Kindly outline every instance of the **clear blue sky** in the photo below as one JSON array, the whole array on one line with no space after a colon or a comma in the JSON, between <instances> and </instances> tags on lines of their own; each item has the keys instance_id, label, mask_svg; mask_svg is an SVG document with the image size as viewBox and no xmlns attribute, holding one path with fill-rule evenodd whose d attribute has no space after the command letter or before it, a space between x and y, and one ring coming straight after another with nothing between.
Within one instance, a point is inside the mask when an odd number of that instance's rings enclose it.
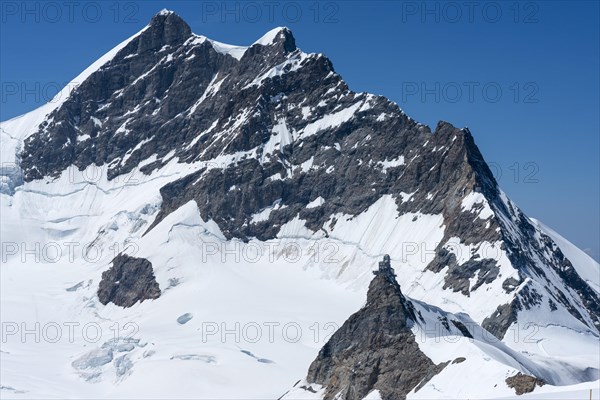
<instances>
[{"instance_id":1,"label":"clear blue sky","mask_svg":"<svg viewBox=\"0 0 600 400\"><path fill-rule=\"evenodd\" d=\"M144 26L155 13L165 7L174 10L188 22L194 32L231 44L250 44L272 27L284 25L292 29L299 47L305 51L325 53L353 90L384 95L395 101L413 118L434 127L438 120L446 120L460 127L468 125L503 188L527 214L543 221L598 259L600 254L599 172L600 134L600 50L599 3L595 1L544 1L522 2L505 1L441 2L403 1L394 2L332 1L310 2L134 1L22 2L4 1L0 2L0 80L2 84L0 119L4 120L28 111L43 103L98 57Z\"/></svg>"}]
</instances>

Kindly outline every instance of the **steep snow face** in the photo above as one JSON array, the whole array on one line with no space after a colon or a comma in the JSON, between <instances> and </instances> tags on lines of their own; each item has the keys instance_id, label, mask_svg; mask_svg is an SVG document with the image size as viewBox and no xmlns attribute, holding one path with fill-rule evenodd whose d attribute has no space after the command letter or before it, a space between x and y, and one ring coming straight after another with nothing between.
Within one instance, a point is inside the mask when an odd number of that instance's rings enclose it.
<instances>
[{"instance_id":1,"label":"steep snow face","mask_svg":"<svg viewBox=\"0 0 600 400\"><path fill-rule=\"evenodd\" d=\"M286 27L278 27L269 31L254 43L255 44L264 45L262 46L267 46L274 43L274 42L279 35L285 35L290 30Z\"/></svg>"},{"instance_id":2,"label":"steep snow face","mask_svg":"<svg viewBox=\"0 0 600 400\"><path fill-rule=\"evenodd\" d=\"M597 345L597 339L593 335L574 340L570 355L556 348L551 349L546 345L558 339L546 331L538 339L537 328L528 327L528 332L518 332L513 337L500 341L464 314L453 314L414 300L415 309L423 316L423 321L417 321L413 330L422 351L436 363L451 361L448 365L421 388L407 397L425 399L435 397L440 391L450 398L498 398L509 397L515 391L507 386L503 380L520 372L543 379L550 386L567 386L579 383L582 376L586 376L586 380L595 381L600 377L598 369L588 367L600 361L597 354L588 353ZM480 377L470 385L455 385L455 381L463 374ZM536 352L520 351L522 343L529 344L531 349L536 345L546 347L550 351ZM465 328L469 334L465 336Z\"/></svg>"},{"instance_id":3,"label":"steep snow face","mask_svg":"<svg viewBox=\"0 0 600 400\"><path fill-rule=\"evenodd\" d=\"M593 265L576 254L574 247L543 228L537 228L499 191L469 132L441 122L433 134L383 97L351 92L323 55L301 53L288 29L273 30L250 47L229 46L194 35L175 13L164 12L154 17L149 26L108 53L76 79L74 93L21 117L1 123L2 161L16 164L2 170L0 198L2 249L1 287L2 321L20 330L8 336L2 347L0 386L12 396L99 397L155 396L160 397L277 398L304 372L328 336L362 305L373 267L383 254L391 254L404 294L455 314L462 313L503 339L510 350L538 357L560 356L570 372L597 365L577 352L598 343L595 321ZM96 294L101 275L122 252L151 261L162 296L125 309L100 303ZM21 339L21 327L32 328L36 323L99 324L103 337L94 343L78 329L72 343L64 324L60 341ZM534 337L542 347L512 339L516 332L527 335L530 321L540 326ZM186 313L194 317L183 325L176 320ZM256 324L261 328L260 340L252 341ZM564 337L576 345L562 347ZM582 375L568 382L592 379ZM166 379L181 385L165 387ZM458 378L461 364L452 367ZM569 358L565 348L579 355ZM295 341L294 328L302 333Z\"/></svg>"},{"instance_id":4,"label":"steep snow face","mask_svg":"<svg viewBox=\"0 0 600 400\"><path fill-rule=\"evenodd\" d=\"M550 237L572 263L577 272L592 288L598 292L600 292L600 264L587 254L575 246L555 231L536 219L530 218L533 224L544 233Z\"/></svg>"}]
</instances>

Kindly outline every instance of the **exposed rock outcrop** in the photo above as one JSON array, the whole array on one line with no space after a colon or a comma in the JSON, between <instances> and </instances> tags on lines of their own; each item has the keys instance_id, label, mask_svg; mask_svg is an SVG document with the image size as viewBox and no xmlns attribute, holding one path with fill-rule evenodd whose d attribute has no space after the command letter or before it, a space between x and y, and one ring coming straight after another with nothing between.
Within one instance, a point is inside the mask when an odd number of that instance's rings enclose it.
<instances>
[{"instance_id":1,"label":"exposed rock outcrop","mask_svg":"<svg viewBox=\"0 0 600 400\"><path fill-rule=\"evenodd\" d=\"M143 258L136 258L124 254L120 254L113 259L112 266L109 270L103 272L101 281L98 290L98 297L101 303L105 305L111 302L122 307L130 307L139 301L140 302L150 299L156 299L160 297L161 293L159 286L155 279L153 271L152 264L147 260Z\"/></svg>"},{"instance_id":2,"label":"exposed rock outcrop","mask_svg":"<svg viewBox=\"0 0 600 400\"><path fill-rule=\"evenodd\" d=\"M536 386L542 386L546 383L544 381L533 376L523 374L519 372L519 373L506 379L506 384L510 387L514 389L517 395L521 395L527 393L533 392Z\"/></svg>"},{"instance_id":3,"label":"exposed rock outcrop","mask_svg":"<svg viewBox=\"0 0 600 400\"><path fill-rule=\"evenodd\" d=\"M309 369L306 381L326 387L325 400L337 398L348 400L361 400L373 390L379 390L383 400L404 398L414 388L427 381L441 370L445 365L435 365L420 349L411 330L415 317L412 304L403 296L387 258L380 264L380 268L369 287L366 305L359 311L351 316L323 347Z\"/></svg>"}]
</instances>

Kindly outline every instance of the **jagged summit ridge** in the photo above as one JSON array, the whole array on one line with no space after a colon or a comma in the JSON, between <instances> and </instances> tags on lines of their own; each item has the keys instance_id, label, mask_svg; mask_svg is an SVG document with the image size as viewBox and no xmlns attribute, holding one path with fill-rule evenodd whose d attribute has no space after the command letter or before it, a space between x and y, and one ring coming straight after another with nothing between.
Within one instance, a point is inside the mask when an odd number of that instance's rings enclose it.
<instances>
[{"instance_id":1,"label":"jagged summit ridge","mask_svg":"<svg viewBox=\"0 0 600 400\"><path fill-rule=\"evenodd\" d=\"M549 290L546 304L560 304L581 323L597 332L598 314L597 293L568 269L554 267L565 263L563 254L547 240L536 240L535 229L502 193L468 129L458 129L446 122L439 122L434 133L406 116L396 105L385 98L351 91L326 57L297 50L291 33L287 28L272 30L260 42L246 49L227 47L193 35L187 24L175 13L158 13L150 24L82 83L71 96L48 116L36 133L28 137L22 147L21 160L24 182L60 177L71 165L83 170L93 165L105 166L108 181L135 170L149 176L173 164L189 165L187 174L161 187L161 209L146 233L187 202L195 200L202 218L215 221L226 238L269 240L275 238L286 224L298 217L310 232L333 235L339 215L358 216L388 196L395 202L397 215L418 214L443 216L443 234L427 270L438 273L447 269L444 288L468 296L500 279L515 282L507 292L498 285L498 296L513 304L477 318L491 317L486 326L501 338L520 311L543 304L529 293ZM464 259L448 253L447 244L457 238L462 245L476 246L489 245L507 250L494 260L482 253ZM559 282L570 282L574 291L564 294ZM269 209L267 218L255 219L255 215ZM307 207L320 199L324 201L317 207ZM540 258L547 267L539 268Z\"/></svg>"},{"instance_id":2,"label":"jagged summit ridge","mask_svg":"<svg viewBox=\"0 0 600 400\"><path fill-rule=\"evenodd\" d=\"M156 50L158 45L169 46L180 44L191 37L195 38L197 42L205 41L211 44L214 50L223 54L229 55L239 61L249 49L254 48L252 53L258 51L258 46L273 48L269 51L291 52L296 50L295 39L290 29L286 27L276 27L266 33L252 44L247 46L227 44L214 40L203 35L193 34L188 24L177 14L173 11L164 9L155 15L150 22L146 30L141 36L146 39L141 41L139 51Z\"/></svg>"}]
</instances>

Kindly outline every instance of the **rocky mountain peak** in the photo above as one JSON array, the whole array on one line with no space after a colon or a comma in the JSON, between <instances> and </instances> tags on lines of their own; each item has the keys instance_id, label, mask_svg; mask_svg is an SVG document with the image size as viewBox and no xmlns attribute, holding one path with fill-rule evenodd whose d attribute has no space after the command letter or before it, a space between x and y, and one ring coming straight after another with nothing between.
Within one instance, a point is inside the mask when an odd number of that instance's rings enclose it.
<instances>
[{"instance_id":1,"label":"rocky mountain peak","mask_svg":"<svg viewBox=\"0 0 600 400\"><path fill-rule=\"evenodd\" d=\"M367 307L375 309L381 307L386 308L392 306L396 311L395 313L401 326L408 327L410 319L414 320L415 318L412 308L406 306L406 300L396 279L396 275L394 270L391 266L390 256L386 254L381 262L380 260L378 270L373 271L374 277L369 286L367 297Z\"/></svg>"},{"instance_id":2,"label":"rocky mountain peak","mask_svg":"<svg viewBox=\"0 0 600 400\"><path fill-rule=\"evenodd\" d=\"M264 35L258 40L253 45L272 46L279 46L286 52L291 52L296 50L296 46L295 39L290 29L286 27L278 27L271 30Z\"/></svg>"},{"instance_id":3,"label":"rocky mountain peak","mask_svg":"<svg viewBox=\"0 0 600 400\"><path fill-rule=\"evenodd\" d=\"M266 64L277 63L281 63L291 53L297 50L295 39L291 31L286 27L278 27L269 31L254 43L245 51L244 56L245 60L249 60L255 58L261 62Z\"/></svg>"},{"instance_id":4,"label":"rocky mountain peak","mask_svg":"<svg viewBox=\"0 0 600 400\"><path fill-rule=\"evenodd\" d=\"M166 10L162 10L152 18L146 30L140 35L138 43L138 53L151 50L159 50L164 46L170 46L179 45L189 38L192 34L190 26L178 15L172 11Z\"/></svg>"},{"instance_id":5,"label":"rocky mountain peak","mask_svg":"<svg viewBox=\"0 0 600 400\"><path fill-rule=\"evenodd\" d=\"M315 361L311 364L303 389L309 391L313 391L312 385L316 384L325 388L324 399L342 398L348 400L360 400L375 390L379 391L382 399L400 399L422 382L429 379L438 368L419 348L411 328L416 319L413 305L402 294L390 263L390 258L386 254L369 286L366 305L347 320L339 330L335 332L319 353Z\"/></svg>"}]
</instances>

